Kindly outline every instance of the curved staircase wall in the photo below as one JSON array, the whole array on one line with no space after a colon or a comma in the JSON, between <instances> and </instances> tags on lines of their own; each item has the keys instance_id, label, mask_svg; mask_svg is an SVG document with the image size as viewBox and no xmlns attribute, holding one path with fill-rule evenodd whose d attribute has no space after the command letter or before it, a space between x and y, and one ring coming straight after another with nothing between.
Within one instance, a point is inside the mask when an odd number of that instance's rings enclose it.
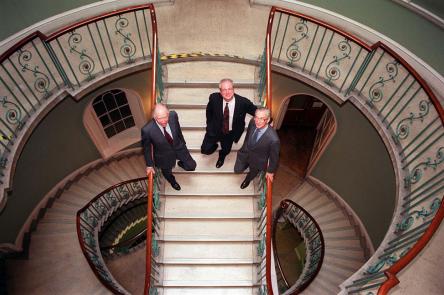
<instances>
[{"instance_id":1,"label":"curved staircase wall","mask_svg":"<svg viewBox=\"0 0 444 295\"><path fill-rule=\"evenodd\" d=\"M119 88L125 88L135 90L143 100L143 103L147 103L150 89L148 81L151 70L146 70L125 77L103 86L84 96L79 102L69 97L64 98L40 123L34 130L24 147L16 166L12 190L8 198L8 202L4 210L0 215L0 243L7 243L19 245L22 241L15 240L21 237L20 231L30 215L41 200L55 185L73 171L101 157L83 125L83 114L86 107L98 94L110 89Z\"/></svg>"},{"instance_id":2,"label":"curved staircase wall","mask_svg":"<svg viewBox=\"0 0 444 295\"><path fill-rule=\"evenodd\" d=\"M327 184L351 206L364 224L375 247L379 245L388 229L394 212L396 189L396 182L392 164L383 141L371 124L354 105L349 102L339 105L329 97L315 88L285 76L274 74L272 78L273 82L273 109L278 111L283 100L290 95L299 94L306 94L311 95L319 99L329 106L337 120L337 130L324 154L323 154L313 170L312 175Z\"/></svg>"}]
</instances>

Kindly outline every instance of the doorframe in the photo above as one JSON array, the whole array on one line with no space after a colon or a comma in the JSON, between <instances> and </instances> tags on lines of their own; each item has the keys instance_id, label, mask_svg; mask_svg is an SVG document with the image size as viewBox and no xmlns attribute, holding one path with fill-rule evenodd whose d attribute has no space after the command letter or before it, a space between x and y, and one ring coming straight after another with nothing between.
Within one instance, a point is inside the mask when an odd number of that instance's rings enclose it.
<instances>
[{"instance_id":1,"label":"doorframe","mask_svg":"<svg viewBox=\"0 0 444 295\"><path fill-rule=\"evenodd\" d=\"M312 171L330 143L336 133L338 122L334 112L333 111L330 106L326 103L324 99L318 96L311 93L303 92L294 93L285 97L280 105L279 109L276 116L274 127L278 131L281 127L287 111L289 103L291 98L295 96L302 96L300 95L310 96L320 101L325 105L327 110L331 112L334 122L334 126L328 137L327 137L318 154L311 167L307 167L305 174L306 178ZM313 148L310 153L310 160L312 156Z\"/></svg>"}]
</instances>

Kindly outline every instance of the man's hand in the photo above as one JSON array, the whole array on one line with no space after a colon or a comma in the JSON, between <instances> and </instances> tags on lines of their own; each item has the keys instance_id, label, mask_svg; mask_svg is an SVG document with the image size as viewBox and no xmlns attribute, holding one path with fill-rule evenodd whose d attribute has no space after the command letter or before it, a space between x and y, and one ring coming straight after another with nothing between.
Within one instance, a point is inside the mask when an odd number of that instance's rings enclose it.
<instances>
[{"instance_id":1,"label":"man's hand","mask_svg":"<svg viewBox=\"0 0 444 295\"><path fill-rule=\"evenodd\" d=\"M147 176L150 172L152 172L154 176L155 172L155 169L152 167L146 167L146 172Z\"/></svg>"},{"instance_id":2,"label":"man's hand","mask_svg":"<svg viewBox=\"0 0 444 295\"><path fill-rule=\"evenodd\" d=\"M272 183L274 178L274 173L271 173L267 172L265 176L267 178L265 179L269 179Z\"/></svg>"}]
</instances>

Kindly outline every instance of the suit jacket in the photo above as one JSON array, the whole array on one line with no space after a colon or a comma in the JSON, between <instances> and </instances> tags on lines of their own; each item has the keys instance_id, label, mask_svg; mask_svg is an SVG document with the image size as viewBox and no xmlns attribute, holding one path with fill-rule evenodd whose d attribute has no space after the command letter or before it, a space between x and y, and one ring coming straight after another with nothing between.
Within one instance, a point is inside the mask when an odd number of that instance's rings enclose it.
<instances>
[{"instance_id":1,"label":"suit jacket","mask_svg":"<svg viewBox=\"0 0 444 295\"><path fill-rule=\"evenodd\" d=\"M275 173L277 169L279 160L280 142L279 138L275 130L270 125L265 132L255 144L250 143L251 138L255 130L257 129L253 118L249 124L244 142L237 155L235 167L235 171L244 171L248 166L251 169L257 169L262 171L266 171L271 173Z\"/></svg>"},{"instance_id":2,"label":"suit jacket","mask_svg":"<svg viewBox=\"0 0 444 295\"><path fill-rule=\"evenodd\" d=\"M150 167L154 166L165 169L169 169L174 167L176 162L176 158L182 154L185 157L189 152L186 146L186 143L182 133L177 114L175 111L169 111L169 119L168 123L171 129L173 140L173 145L169 144L161 130L153 118L141 129L142 144L146 165ZM154 152L154 160L152 155Z\"/></svg>"},{"instance_id":3,"label":"suit jacket","mask_svg":"<svg viewBox=\"0 0 444 295\"><path fill-rule=\"evenodd\" d=\"M206 131L208 135L218 137L222 135L223 121L223 98L219 91L210 95L208 103L206 109L206 125L207 123ZM234 142L238 142L245 128L245 118L247 113L253 116L255 112L256 108L252 102L246 98L236 94L234 94L235 98L235 107L233 116L232 129L233 134Z\"/></svg>"}]
</instances>

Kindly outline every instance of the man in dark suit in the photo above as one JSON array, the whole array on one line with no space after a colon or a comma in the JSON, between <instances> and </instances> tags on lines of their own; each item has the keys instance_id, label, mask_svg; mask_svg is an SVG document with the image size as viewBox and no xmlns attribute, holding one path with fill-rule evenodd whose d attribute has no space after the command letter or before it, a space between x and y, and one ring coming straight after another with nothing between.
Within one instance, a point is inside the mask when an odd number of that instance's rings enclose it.
<instances>
[{"instance_id":1,"label":"man in dark suit","mask_svg":"<svg viewBox=\"0 0 444 295\"><path fill-rule=\"evenodd\" d=\"M272 127L267 124L270 122L270 111L266 108L257 108L254 118L250 121L242 148L238 151L234 171L236 173L242 173L245 169L249 167L249 171L240 187L243 189L247 187L260 171L266 171L266 177L272 181L273 181L274 175L277 169L279 160L280 142L279 138L276 132Z\"/></svg>"},{"instance_id":2,"label":"man in dark suit","mask_svg":"<svg viewBox=\"0 0 444 295\"><path fill-rule=\"evenodd\" d=\"M176 191L182 189L171 172L176 163L176 159L180 160L177 165L187 171L194 171L196 167L196 163L187 149L185 140L183 136L179 122L177 113L173 111L170 112L166 106L162 104L156 104L153 113L153 119L146 124L141 131L142 142L143 150L147 168L146 169L147 173L154 172L154 166L161 168L163 174L165 178Z\"/></svg>"},{"instance_id":3,"label":"man in dark suit","mask_svg":"<svg viewBox=\"0 0 444 295\"><path fill-rule=\"evenodd\" d=\"M245 118L247 113L254 115L256 108L250 100L234 93L233 81L230 79L222 79L219 84L220 91L210 95L206 110L206 133L201 148L201 154L211 155L218 147L218 142L220 142L221 148L216 165L217 169L223 166L226 155L231 151L233 142L238 142L245 128Z\"/></svg>"}]
</instances>

